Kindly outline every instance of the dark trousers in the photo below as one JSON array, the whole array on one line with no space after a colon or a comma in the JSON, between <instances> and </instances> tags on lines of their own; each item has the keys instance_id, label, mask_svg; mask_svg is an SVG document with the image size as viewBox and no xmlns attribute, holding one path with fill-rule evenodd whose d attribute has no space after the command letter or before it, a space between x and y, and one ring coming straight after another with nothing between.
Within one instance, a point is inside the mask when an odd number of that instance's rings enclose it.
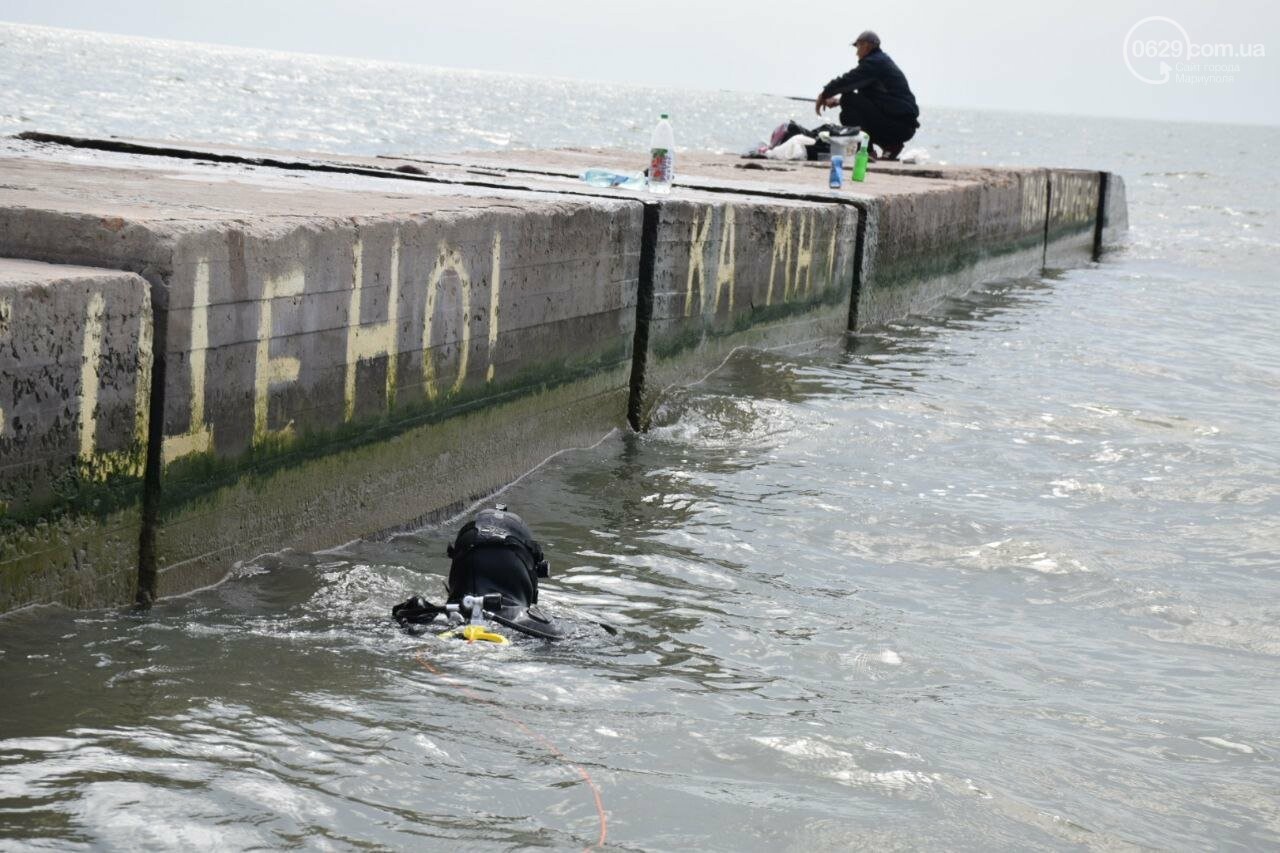
<instances>
[{"instance_id":1,"label":"dark trousers","mask_svg":"<svg viewBox=\"0 0 1280 853\"><path fill-rule=\"evenodd\" d=\"M889 116L874 102L866 96L860 93L847 92L841 96L840 113L840 122L846 126L858 126L871 137L871 142L883 148L905 143L913 137L919 125L917 120L908 116Z\"/></svg>"}]
</instances>

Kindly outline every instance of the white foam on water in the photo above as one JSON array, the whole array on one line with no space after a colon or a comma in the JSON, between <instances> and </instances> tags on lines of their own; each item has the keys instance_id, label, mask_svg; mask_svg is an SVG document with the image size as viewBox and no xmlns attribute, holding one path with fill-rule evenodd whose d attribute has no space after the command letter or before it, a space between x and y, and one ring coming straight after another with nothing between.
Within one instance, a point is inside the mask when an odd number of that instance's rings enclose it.
<instances>
[{"instance_id":1,"label":"white foam on water","mask_svg":"<svg viewBox=\"0 0 1280 853\"><path fill-rule=\"evenodd\" d=\"M1255 753L1255 749L1247 744L1231 741L1215 736L1203 736L1196 738L1207 744L1225 749L1242 754L1251 755Z\"/></svg>"},{"instance_id":2,"label":"white foam on water","mask_svg":"<svg viewBox=\"0 0 1280 853\"><path fill-rule=\"evenodd\" d=\"M421 734L417 734L414 738L414 743L436 763L446 763L452 765L456 765L460 763L443 748L434 741L425 735Z\"/></svg>"},{"instance_id":3,"label":"white foam on water","mask_svg":"<svg viewBox=\"0 0 1280 853\"><path fill-rule=\"evenodd\" d=\"M929 787L937 780L937 775L912 770L898 769L883 771L873 771L860 767L854 755L815 738L805 737L767 737L755 736L751 740L784 755L796 770L831 780L851 787L877 789L888 793L904 793L913 789Z\"/></svg>"}]
</instances>

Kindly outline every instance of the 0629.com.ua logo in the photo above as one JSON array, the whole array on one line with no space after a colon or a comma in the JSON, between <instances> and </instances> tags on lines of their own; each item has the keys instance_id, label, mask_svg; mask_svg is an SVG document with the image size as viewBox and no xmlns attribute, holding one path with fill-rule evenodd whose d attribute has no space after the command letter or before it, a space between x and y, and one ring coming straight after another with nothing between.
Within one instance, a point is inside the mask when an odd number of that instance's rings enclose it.
<instances>
[{"instance_id":1,"label":"0629.com.ua logo","mask_svg":"<svg viewBox=\"0 0 1280 853\"><path fill-rule=\"evenodd\" d=\"M1243 61L1265 57L1265 45L1258 43L1225 43L1193 41L1185 28L1175 20L1160 15L1140 19L1126 33L1123 45L1123 59L1130 73L1141 82L1152 85L1162 85L1171 82L1194 84L1231 83L1241 71Z\"/></svg>"}]
</instances>

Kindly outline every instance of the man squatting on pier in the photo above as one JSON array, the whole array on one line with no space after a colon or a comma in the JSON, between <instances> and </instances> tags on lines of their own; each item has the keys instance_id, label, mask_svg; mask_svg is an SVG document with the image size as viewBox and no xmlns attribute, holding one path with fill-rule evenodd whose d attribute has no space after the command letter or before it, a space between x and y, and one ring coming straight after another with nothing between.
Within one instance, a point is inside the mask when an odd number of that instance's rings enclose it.
<instances>
[{"instance_id":1,"label":"man squatting on pier","mask_svg":"<svg viewBox=\"0 0 1280 853\"><path fill-rule=\"evenodd\" d=\"M881 50L879 36L869 29L861 33L853 42L859 61L855 68L827 83L815 100L815 112L820 115L824 108L840 106L840 124L850 127L857 126L869 135L872 143L881 149L880 159L894 160L900 155L905 142L913 137L919 126L919 108L905 76L888 54Z\"/></svg>"}]
</instances>

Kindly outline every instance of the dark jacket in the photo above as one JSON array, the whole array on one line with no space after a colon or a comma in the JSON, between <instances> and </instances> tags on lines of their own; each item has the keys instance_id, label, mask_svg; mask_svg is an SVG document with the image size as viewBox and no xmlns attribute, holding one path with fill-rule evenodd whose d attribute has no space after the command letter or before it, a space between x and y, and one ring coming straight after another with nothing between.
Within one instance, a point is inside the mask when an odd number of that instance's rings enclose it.
<instances>
[{"instance_id":1,"label":"dark jacket","mask_svg":"<svg viewBox=\"0 0 1280 853\"><path fill-rule=\"evenodd\" d=\"M856 90L873 102L888 116L916 119L919 115L919 110L905 76L888 54L877 48L861 60L854 69L830 81L821 92L824 98Z\"/></svg>"}]
</instances>

